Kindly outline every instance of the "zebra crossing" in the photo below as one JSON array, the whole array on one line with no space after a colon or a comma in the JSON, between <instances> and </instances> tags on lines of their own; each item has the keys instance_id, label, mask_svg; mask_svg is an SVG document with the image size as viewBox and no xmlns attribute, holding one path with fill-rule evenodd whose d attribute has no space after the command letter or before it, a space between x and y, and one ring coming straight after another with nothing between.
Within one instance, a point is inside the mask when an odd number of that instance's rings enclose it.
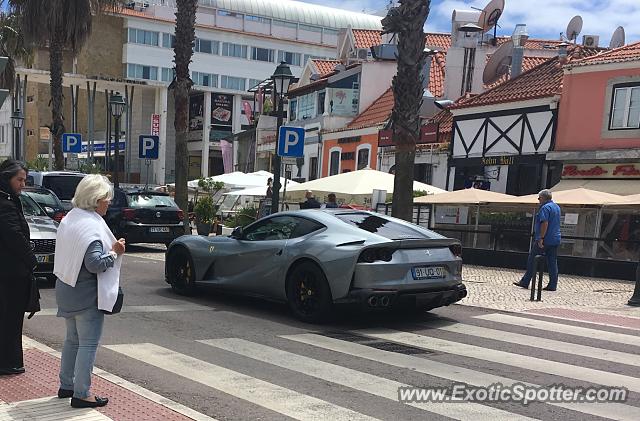
<instances>
[{"instance_id":1,"label":"zebra crossing","mask_svg":"<svg viewBox=\"0 0 640 421\"><path fill-rule=\"evenodd\" d=\"M234 337L192 339L188 347L180 347L182 352L152 343L139 343L104 345L107 349L151 367L214 390L244 404L262 408L283 418L302 420L347 420L404 419L402 413L408 419L508 420L565 419L585 420L592 419L640 420L640 337L631 329L606 330L603 326L587 327L499 313L476 316L461 323L411 325L411 329L370 328L338 331L317 330L311 333L285 334L263 340ZM550 387L558 384L583 388L604 386L625 388L629 391L626 402L538 402L528 405L512 402L470 402L454 398L447 402L399 402L399 390L408 387L451 387L454 383L487 388L497 384L504 386ZM356 397L376 400L376 406L389 410L383 412L334 396L346 393ZM232 356L239 365L229 367L212 357L221 353ZM320 384L322 389L309 393L308 387L292 387L291 376L299 379L301 384ZM539 357L541 351L554 352L554 360ZM596 346L579 343L585 338L597 338Z\"/></svg>"}]
</instances>

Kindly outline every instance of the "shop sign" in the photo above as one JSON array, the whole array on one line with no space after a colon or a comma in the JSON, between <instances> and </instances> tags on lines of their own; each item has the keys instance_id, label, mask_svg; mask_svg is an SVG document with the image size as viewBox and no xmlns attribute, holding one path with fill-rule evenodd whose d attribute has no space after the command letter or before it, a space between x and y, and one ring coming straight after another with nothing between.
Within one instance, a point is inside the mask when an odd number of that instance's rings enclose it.
<instances>
[{"instance_id":1,"label":"shop sign","mask_svg":"<svg viewBox=\"0 0 640 421\"><path fill-rule=\"evenodd\" d=\"M487 166L509 166L515 164L515 156L493 156L489 157L482 157L481 160L482 165Z\"/></svg>"},{"instance_id":2,"label":"shop sign","mask_svg":"<svg viewBox=\"0 0 640 421\"><path fill-rule=\"evenodd\" d=\"M160 134L160 114L152 114L151 125L151 135L155 136L159 136Z\"/></svg>"},{"instance_id":3,"label":"shop sign","mask_svg":"<svg viewBox=\"0 0 640 421\"><path fill-rule=\"evenodd\" d=\"M632 179L640 179L640 163L624 163L622 164L565 164L563 167L562 178L569 179L574 178L578 179L599 178Z\"/></svg>"},{"instance_id":4,"label":"shop sign","mask_svg":"<svg viewBox=\"0 0 640 421\"><path fill-rule=\"evenodd\" d=\"M211 96L212 100L211 107L211 124L215 125L232 126L233 120L233 95L212 93Z\"/></svg>"},{"instance_id":5,"label":"shop sign","mask_svg":"<svg viewBox=\"0 0 640 421\"><path fill-rule=\"evenodd\" d=\"M429 124L421 126L420 131L420 136L418 140L417 144L431 144L438 143L438 133L439 127L437 123L429 123ZM393 141L393 130L380 130L379 133L378 146L383 147L394 146L395 144Z\"/></svg>"}]
</instances>

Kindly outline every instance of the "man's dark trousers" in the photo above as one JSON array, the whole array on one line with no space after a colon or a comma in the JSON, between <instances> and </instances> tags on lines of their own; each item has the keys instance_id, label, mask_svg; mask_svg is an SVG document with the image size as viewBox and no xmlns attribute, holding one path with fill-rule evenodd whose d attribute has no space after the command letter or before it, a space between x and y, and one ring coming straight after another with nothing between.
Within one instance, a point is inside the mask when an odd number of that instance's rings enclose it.
<instances>
[{"instance_id":1,"label":"man's dark trousers","mask_svg":"<svg viewBox=\"0 0 640 421\"><path fill-rule=\"evenodd\" d=\"M531 252L529 253L527 265L527 270L523 277L520 281L520 285L528 288L530 281L534 277L536 272L535 263L535 257L539 255L545 255L546 259L549 276L549 281L548 285L549 289L555 290L557 287L558 278L557 255L558 246L547 246L546 244L542 250L536 241L533 245Z\"/></svg>"}]
</instances>

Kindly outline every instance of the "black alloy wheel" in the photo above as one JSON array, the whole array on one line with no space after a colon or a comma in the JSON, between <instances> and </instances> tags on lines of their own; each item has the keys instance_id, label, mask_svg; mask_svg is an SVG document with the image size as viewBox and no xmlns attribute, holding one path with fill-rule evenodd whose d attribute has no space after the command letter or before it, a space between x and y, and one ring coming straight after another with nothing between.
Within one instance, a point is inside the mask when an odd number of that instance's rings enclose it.
<instances>
[{"instance_id":1,"label":"black alloy wheel","mask_svg":"<svg viewBox=\"0 0 640 421\"><path fill-rule=\"evenodd\" d=\"M287 294L288 304L293 314L299 319L305 322L312 323L321 323L329 321L332 315L333 302L331 292L325 276L322 270L316 265L310 262L302 262L294 267L289 274L287 281Z\"/></svg>"},{"instance_id":2,"label":"black alloy wheel","mask_svg":"<svg viewBox=\"0 0 640 421\"><path fill-rule=\"evenodd\" d=\"M192 260L188 251L181 247L178 247L168 257L168 273L170 285L175 292L182 295L192 295L195 291L195 272Z\"/></svg>"}]
</instances>

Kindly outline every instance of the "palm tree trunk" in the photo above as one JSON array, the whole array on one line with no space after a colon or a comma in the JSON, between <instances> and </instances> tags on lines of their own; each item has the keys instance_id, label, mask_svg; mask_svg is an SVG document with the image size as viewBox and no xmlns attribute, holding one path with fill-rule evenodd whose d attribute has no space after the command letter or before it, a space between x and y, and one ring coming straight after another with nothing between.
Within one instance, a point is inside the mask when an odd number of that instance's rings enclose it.
<instances>
[{"instance_id":1,"label":"palm tree trunk","mask_svg":"<svg viewBox=\"0 0 640 421\"><path fill-rule=\"evenodd\" d=\"M394 95L394 109L391 116L391 126L393 130L393 138L396 145L395 164L396 170L395 174L392 213L393 216L409 221L413 220L413 193L414 165L417 141L420 133L420 119L419 112L423 95L422 78L421 73L425 63L426 56L424 52L425 44L425 34L423 28L429 12L430 0L400 0L400 6L391 9L388 14L382 21L384 33L396 33L398 37L397 74L394 78L392 84Z\"/></svg>"},{"instance_id":2,"label":"palm tree trunk","mask_svg":"<svg viewBox=\"0 0 640 421\"><path fill-rule=\"evenodd\" d=\"M51 35L50 46L50 81L51 103L52 117L51 130L53 138L53 148L55 159L55 170L64 170L64 159L62 149L62 135L65 131L63 113L63 78L63 45L60 41L59 37L55 33Z\"/></svg>"},{"instance_id":3,"label":"palm tree trunk","mask_svg":"<svg viewBox=\"0 0 640 421\"><path fill-rule=\"evenodd\" d=\"M174 50L175 78L170 87L173 91L175 111L174 127L176 132L175 173L176 203L183 210L185 217L184 222L186 234L191 234L188 216L188 191L187 187L188 169L188 149L187 145L189 102L189 94L192 84L189 71L189 65L191 61L195 36L195 21L197 6L197 0L177 0L175 41Z\"/></svg>"}]
</instances>

